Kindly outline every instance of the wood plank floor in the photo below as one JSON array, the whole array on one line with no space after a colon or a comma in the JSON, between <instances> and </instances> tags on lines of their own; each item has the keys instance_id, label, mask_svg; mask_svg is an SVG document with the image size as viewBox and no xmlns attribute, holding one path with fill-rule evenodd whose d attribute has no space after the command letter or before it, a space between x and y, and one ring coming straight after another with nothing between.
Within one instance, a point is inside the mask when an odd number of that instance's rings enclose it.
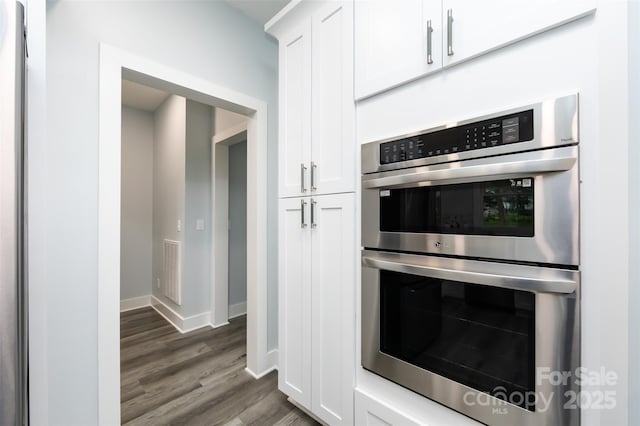
<instances>
[{"instance_id":1,"label":"wood plank floor","mask_svg":"<svg viewBox=\"0 0 640 426\"><path fill-rule=\"evenodd\" d=\"M315 421L287 401L286 396L277 389L277 371L257 380L244 371L246 364L246 322L244 317L232 320L229 325L214 329L208 327L185 334L181 334L151 307L121 313L121 422L127 425L224 425L232 426L249 425L317 425Z\"/></svg>"}]
</instances>

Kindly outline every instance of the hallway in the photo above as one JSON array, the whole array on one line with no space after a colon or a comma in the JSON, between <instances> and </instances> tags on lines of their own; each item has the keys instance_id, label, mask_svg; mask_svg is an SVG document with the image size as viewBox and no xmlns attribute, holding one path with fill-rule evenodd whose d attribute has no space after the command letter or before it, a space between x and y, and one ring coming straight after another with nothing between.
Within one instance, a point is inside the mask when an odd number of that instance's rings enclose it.
<instances>
[{"instance_id":1,"label":"hallway","mask_svg":"<svg viewBox=\"0 0 640 426\"><path fill-rule=\"evenodd\" d=\"M316 423L297 408L288 402L286 396L277 389L277 372L273 372L257 381L244 370L246 362L246 320L244 316L230 321L229 325L214 329L207 327L182 335L151 307L121 313L121 424L134 425L156 425L160 424L201 425L311 425Z\"/></svg>"}]
</instances>

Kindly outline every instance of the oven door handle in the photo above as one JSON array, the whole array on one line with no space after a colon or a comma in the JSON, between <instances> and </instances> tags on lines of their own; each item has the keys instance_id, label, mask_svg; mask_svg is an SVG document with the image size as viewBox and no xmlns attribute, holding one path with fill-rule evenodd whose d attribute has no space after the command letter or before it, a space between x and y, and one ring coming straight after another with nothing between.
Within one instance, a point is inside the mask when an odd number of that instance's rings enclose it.
<instances>
[{"instance_id":1,"label":"oven door handle","mask_svg":"<svg viewBox=\"0 0 640 426\"><path fill-rule=\"evenodd\" d=\"M470 269L478 269L478 264L486 264L486 262L458 259L436 259L436 263L449 263L457 265L456 269L441 265L431 265L419 264L420 260L413 262L396 260L402 258L412 258L416 256L379 252L363 251L362 262L363 266L438 279L448 280L502 288L540 293L547 293L570 294L577 290L577 281L570 276L577 275L577 271L572 271L507 264L492 264L488 267L486 272L472 271L464 268L473 265ZM536 276L535 270L550 272L549 276ZM514 272L519 269L526 270L529 276L519 275ZM504 273L498 272L494 269L505 268ZM419 259L425 256L417 256Z\"/></svg>"},{"instance_id":2,"label":"oven door handle","mask_svg":"<svg viewBox=\"0 0 640 426\"><path fill-rule=\"evenodd\" d=\"M530 159L489 164L479 164L452 168L447 165L443 168L438 169L430 166L404 170L399 174L381 177L371 177L363 176L362 189L382 188L419 182L451 181L451 183L477 178L495 177L526 174L540 174L565 171L570 170L576 163L576 156L570 155L553 158Z\"/></svg>"}]
</instances>

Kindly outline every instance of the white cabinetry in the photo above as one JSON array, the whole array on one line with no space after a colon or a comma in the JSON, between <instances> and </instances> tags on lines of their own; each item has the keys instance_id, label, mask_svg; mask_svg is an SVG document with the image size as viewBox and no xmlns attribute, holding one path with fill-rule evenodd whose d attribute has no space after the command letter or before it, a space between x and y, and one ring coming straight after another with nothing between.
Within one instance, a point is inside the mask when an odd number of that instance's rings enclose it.
<instances>
[{"instance_id":1,"label":"white cabinetry","mask_svg":"<svg viewBox=\"0 0 640 426\"><path fill-rule=\"evenodd\" d=\"M289 198L280 200L279 209L279 357L279 388L306 408L311 410L311 245L311 234L307 228L307 218L310 199Z\"/></svg>"},{"instance_id":2,"label":"white cabinetry","mask_svg":"<svg viewBox=\"0 0 640 426\"><path fill-rule=\"evenodd\" d=\"M355 391L355 424L361 426L419 426L422 424L406 416L396 410L361 391L357 389Z\"/></svg>"},{"instance_id":3,"label":"white cabinetry","mask_svg":"<svg viewBox=\"0 0 640 426\"><path fill-rule=\"evenodd\" d=\"M279 389L329 425L353 425L353 391L355 375L355 277L357 264L355 234L355 190L356 176L355 107L353 95L353 2L345 1L307 2L291 2L275 23L267 23L267 31L279 38L279 83L280 89L279 125Z\"/></svg>"},{"instance_id":4,"label":"white cabinetry","mask_svg":"<svg viewBox=\"0 0 640 426\"><path fill-rule=\"evenodd\" d=\"M451 0L407 0L391 2L387 0L355 1L355 93L357 99L367 97L441 69L486 53L587 15L595 10L597 0L544 0L538 1L516 0L489 0L485 1Z\"/></svg>"},{"instance_id":5,"label":"white cabinetry","mask_svg":"<svg viewBox=\"0 0 640 426\"><path fill-rule=\"evenodd\" d=\"M312 197L281 199L279 217L279 254L280 258L279 281L279 388L328 424L353 424L353 392L355 351L354 285L356 261L355 257L354 194L337 194Z\"/></svg>"},{"instance_id":6,"label":"white cabinetry","mask_svg":"<svg viewBox=\"0 0 640 426\"><path fill-rule=\"evenodd\" d=\"M581 17L595 10L597 0L542 0L538 1L522 0L491 0L479 2L464 0L443 0L444 49L444 66L460 62L523 39ZM447 50L451 44L451 53Z\"/></svg>"},{"instance_id":7,"label":"white cabinetry","mask_svg":"<svg viewBox=\"0 0 640 426\"><path fill-rule=\"evenodd\" d=\"M280 74L279 79L281 104L280 111L280 197L286 197L355 191L355 183L354 105L353 94L353 4L349 2L327 2L310 17L302 20L291 30L280 38Z\"/></svg>"},{"instance_id":8,"label":"white cabinetry","mask_svg":"<svg viewBox=\"0 0 640 426\"><path fill-rule=\"evenodd\" d=\"M442 59L441 0L407 0L399 1L379 0L355 1L355 47L356 99L390 88L442 68Z\"/></svg>"},{"instance_id":9,"label":"white cabinetry","mask_svg":"<svg viewBox=\"0 0 640 426\"><path fill-rule=\"evenodd\" d=\"M312 329L312 412L327 423L347 425L353 424L353 394L355 363L355 271L357 263L355 255L355 194L339 194L316 197L312 199L313 224L311 230L311 271Z\"/></svg>"},{"instance_id":10,"label":"white cabinetry","mask_svg":"<svg viewBox=\"0 0 640 426\"><path fill-rule=\"evenodd\" d=\"M311 21L304 21L291 31L280 41L279 52L279 76L280 98L281 103L279 121L280 136L279 141L280 162L278 166L279 174L280 197L304 195L308 188L308 168L311 156L311 83L310 79L311 71Z\"/></svg>"}]
</instances>

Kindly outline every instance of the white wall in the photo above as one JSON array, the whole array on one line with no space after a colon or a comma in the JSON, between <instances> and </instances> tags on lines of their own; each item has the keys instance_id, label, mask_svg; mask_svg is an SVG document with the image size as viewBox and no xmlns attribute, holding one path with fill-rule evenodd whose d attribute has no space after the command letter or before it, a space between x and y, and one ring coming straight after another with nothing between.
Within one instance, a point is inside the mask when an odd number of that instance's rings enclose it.
<instances>
[{"instance_id":1,"label":"white wall","mask_svg":"<svg viewBox=\"0 0 640 426\"><path fill-rule=\"evenodd\" d=\"M629 313L629 357L630 365L634 365L640 358L640 333L637 328L640 323L640 262L640 209L640 170L640 120L636 119L640 116L640 51L640 2L636 1L630 3L628 24L629 32L629 44L628 48L629 60L629 117L636 118L630 120L628 165L630 173L629 195L630 211L630 221L629 236L630 249L629 301L628 305ZM640 401L640 368L629 368L629 401ZM640 404L629 403L629 425L635 425L640 424Z\"/></svg>"},{"instance_id":2,"label":"white wall","mask_svg":"<svg viewBox=\"0 0 640 426\"><path fill-rule=\"evenodd\" d=\"M37 243L33 251L47 254L35 256L29 267L39 277L38 288L56 289L46 293L46 320L49 407L48 418L50 424L79 425L95 424L97 420L97 294L97 257L98 125L99 43L103 42L265 101L268 105L268 209L269 347L276 346L277 314L276 204L277 46L264 33L261 27L222 1L181 2L97 1L59 1L47 3L47 93L47 151L45 175L30 187L33 192L46 198L46 215L36 216L31 224L37 234L32 236ZM39 159L42 151L32 153Z\"/></svg>"},{"instance_id":3,"label":"white wall","mask_svg":"<svg viewBox=\"0 0 640 426\"><path fill-rule=\"evenodd\" d=\"M229 166L228 170L229 182L229 287L229 306L246 303L247 297L247 276L246 272L247 264L246 226L247 221L247 144L246 141L229 146Z\"/></svg>"},{"instance_id":4,"label":"white wall","mask_svg":"<svg viewBox=\"0 0 640 426\"><path fill-rule=\"evenodd\" d=\"M30 423L35 426L46 425L48 421L49 363L48 336L48 299L47 246L46 239L49 210L49 196L45 190L48 180L48 166L50 159L47 146L46 57L46 3L41 0L23 0L26 8L27 43L29 47L29 56L26 61L28 71L26 78L28 89L26 96L26 113L28 118L26 132L26 138L28 146L28 166L26 171L29 189L27 193L28 213L28 237L29 287L28 291L29 305L29 385Z\"/></svg>"},{"instance_id":5,"label":"white wall","mask_svg":"<svg viewBox=\"0 0 640 426\"><path fill-rule=\"evenodd\" d=\"M121 300L150 295L152 286L152 229L153 195L153 143L154 122L152 113L124 106L122 110L122 135L121 230L121 271L120 296Z\"/></svg>"},{"instance_id":6,"label":"white wall","mask_svg":"<svg viewBox=\"0 0 640 426\"><path fill-rule=\"evenodd\" d=\"M213 113L214 118L213 135L218 135L224 131L239 125L248 121L247 117L221 108L214 108Z\"/></svg>"},{"instance_id":7,"label":"white wall","mask_svg":"<svg viewBox=\"0 0 640 426\"><path fill-rule=\"evenodd\" d=\"M184 246L183 271L183 304L181 313L184 317L210 311L211 271L211 235L210 231L211 221L211 126L211 107L187 99L186 106L186 159L185 182L186 189L185 198ZM196 229L197 220L204 220L204 230Z\"/></svg>"}]
</instances>

